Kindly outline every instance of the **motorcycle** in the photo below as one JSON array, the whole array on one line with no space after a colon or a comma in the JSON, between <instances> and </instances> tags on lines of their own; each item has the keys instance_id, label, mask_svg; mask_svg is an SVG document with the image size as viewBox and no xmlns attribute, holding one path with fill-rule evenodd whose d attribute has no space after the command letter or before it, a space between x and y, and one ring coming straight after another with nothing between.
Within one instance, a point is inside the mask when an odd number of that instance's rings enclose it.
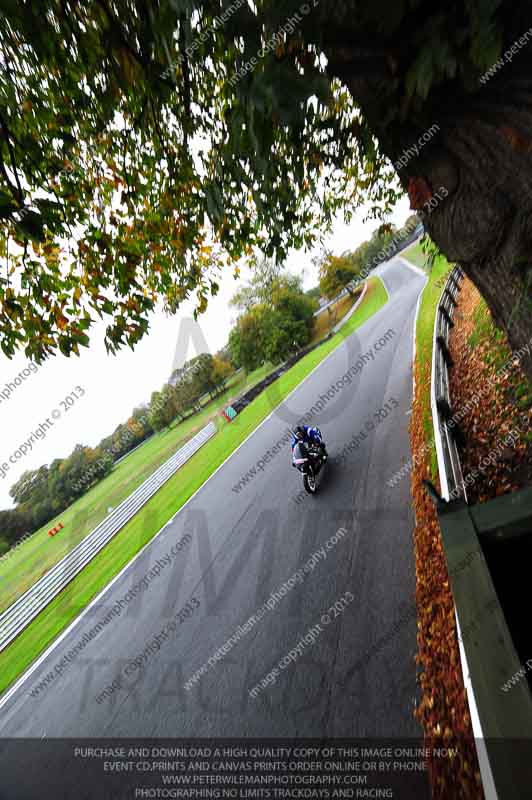
<instances>
[{"instance_id":1,"label":"motorcycle","mask_svg":"<svg viewBox=\"0 0 532 800\"><path fill-rule=\"evenodd\" d=\"M318 483L317 478L327 459L327 455L325 449L316 444L311 444L303 442L299 442L294 446L293 456L293 460L296 467L303 475L303 485L308 494L315 494L318 487Z\"/></svg>"}]
</instances>

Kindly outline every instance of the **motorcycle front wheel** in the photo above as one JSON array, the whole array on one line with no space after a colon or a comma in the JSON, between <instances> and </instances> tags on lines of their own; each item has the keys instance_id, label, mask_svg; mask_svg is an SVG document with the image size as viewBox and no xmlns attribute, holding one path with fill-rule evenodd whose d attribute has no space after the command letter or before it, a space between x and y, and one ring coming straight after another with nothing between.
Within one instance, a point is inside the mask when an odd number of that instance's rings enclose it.
<instances>
[{"instance_id":1,"label":"motorcycle front wheel","mask_svg":"<svg viewBox=\"0 0 532 800\"><path fill-rule=\"evenodd\" d=\"M311 494L315 494L317 490L316 482L316 478L313 470L309 469L308 473L304 473L303 480L304 487L307 493Z\"/></svg>"}]
</instances>

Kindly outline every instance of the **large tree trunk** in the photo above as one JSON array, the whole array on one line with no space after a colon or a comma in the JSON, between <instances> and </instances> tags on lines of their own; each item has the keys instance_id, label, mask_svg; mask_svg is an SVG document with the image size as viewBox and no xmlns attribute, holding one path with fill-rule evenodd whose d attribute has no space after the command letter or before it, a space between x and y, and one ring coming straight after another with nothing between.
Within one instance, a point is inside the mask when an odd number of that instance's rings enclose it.
<instances>
[{"instance_id":1,"label":"large tree trunk","mask_svg":"<svg viewBox=\"0 0 532 800\"><path fill-rule=\"evenodd\" d=\"M498 109L494 107L491 125L469 114L440 133L441 140L415 164L410 165L409 186L411 190L420 174L427 182L429 191L434 193L434 209L426 204L419 212L430 235L449 260L458 262L479 290L490 308L495 324L506 332L511 350L519 350L523 368L532 379L532 154L532 112L525 122L523 111L509 101L505 108L505 124L501 126ZM438 194L442 195L441 186L449 193L442 201L437 199Z\"/></svg>"},{"instance_id":2,"label":"large tree trunk","mask_svg":"<svg viewBox=\"0 0 532 800\"><path fill-rule=\"evenodd\" d=\"M532 77L532 46L531 42L515 59L473 92L466 93L450 80L436 92L418 115L410 114L405 122L387 122L386 103L400 103L396 95L386 93L386 85L398 84L392 71L387 81L380 75L375 82L362 81L353 73L350 57L343 52L336 62L331 52L332 70L345 82L360 105L381 149L395 165L409 151L398 170L400 180L431 237L450 261L459 263L486 300L496 324L506 332L512 350L521 350L521 366L532 380ZM434 123L440 128L415 154L412 149Z\"/></svg>"}]
</instances>

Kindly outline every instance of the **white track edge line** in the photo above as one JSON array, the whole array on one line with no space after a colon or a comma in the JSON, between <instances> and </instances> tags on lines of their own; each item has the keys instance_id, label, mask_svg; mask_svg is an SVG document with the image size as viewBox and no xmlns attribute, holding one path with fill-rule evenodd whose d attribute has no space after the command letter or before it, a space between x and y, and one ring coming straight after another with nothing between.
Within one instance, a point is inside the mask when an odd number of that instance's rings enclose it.
<instances>
[{"instance_id":1,"label":"white track edge line","mask_svg":"<svg viewBox=\"0 0 532 800\"><path fill-rule=\"evenodd\" d=\"M406 266L426 278L427 274L425 271L413 264L402 256L396 256L397 260L401 262Z\"/></svg>"},{"instance_id":2,"label":"white track edge line","mask_svg":"<svg viewBox=\"0 0 532 800\"><path fill-rule=\"evenodd\" d=\"M459 648L459 652L461 663L465 689L466 689L475 744L481 774L482 784L486 800L498 800L497 792L488 754L475 697L474 690L470 676L468 663L461 635L461 630L458 615L453 601Z\"/></svg>"}]
</instances>

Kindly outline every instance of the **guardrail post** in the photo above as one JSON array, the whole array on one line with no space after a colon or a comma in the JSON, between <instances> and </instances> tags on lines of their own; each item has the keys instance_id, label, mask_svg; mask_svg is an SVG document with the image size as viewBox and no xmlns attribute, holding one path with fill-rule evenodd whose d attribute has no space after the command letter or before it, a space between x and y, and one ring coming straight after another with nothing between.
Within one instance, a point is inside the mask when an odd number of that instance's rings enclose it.
<instances>
[{"instance_id":1,"label":"guardrail post","mask_svg":"<svg viewBox=\"0 0 532 800\"><path fill-rule=\"evenodd\" d=\"M440 335L436 340L441 352L445 362L448 368L451 368L454 364L451 355L444 337Z\"/></svg>"},{"instance_id":2,"label":"guardrail post","mask_svg":"<svg viewBox=\"0 0 532 800\"><path fill-rule=\"evenodd\" d=\"M450 328L454 328L454 323L451 317L448 312L444 307L445 306L440 305L438 309L439 313L446 321L449 327Z\"/></svg>"},{"instance_id":3,"label":"guardrail post","mask_svg":"<svg viewBox=\"0 0 532 800\"><path fill-rule=\"evenodd\" d=\"M446 287L444 291L444 295L449 302L453 307L457 307L457 302L454 297L449 288L450 287Z\"/></svg>"}]
</instances>

